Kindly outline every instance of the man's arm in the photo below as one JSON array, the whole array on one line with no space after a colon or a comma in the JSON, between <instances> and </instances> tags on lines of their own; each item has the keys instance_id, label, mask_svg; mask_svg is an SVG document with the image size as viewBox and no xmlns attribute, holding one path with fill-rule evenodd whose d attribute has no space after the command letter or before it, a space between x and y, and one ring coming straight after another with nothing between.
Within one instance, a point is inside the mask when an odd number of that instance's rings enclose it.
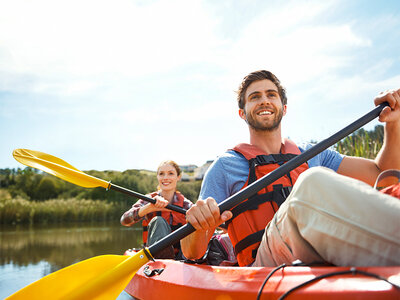
<instances>
[{"instance_id":1,"label":"man's arm","mask_svg":"<svg viewBox=\"0 0 400 300\"><path fill-rule=\"evenodd\" d=\"M217 226L224 222L232 217L231 211L226 211L220 214L217 202L211 197L204 200L199 200L187 211L186 216L187 221L197 230L193 233L181 240L181 249L185 257L191 259L198 259L202 258L207 249L208 244Z\"/></svg>"},{"instance_id":2,"label":"man's arm","mask_svg":"<svg viewBox=\"0 0 400 300\"><path fill-rule=\"evenodd\" d=\"M214 199L225 200L230 194L230 186L226 176L229 172L222 167L221 157L211 165L204 178L200 194L200 199L187 211L186 216L187 221L193 225L196 230L194 233L181 240L181 248L185 257L191 259L198 259L202 257L206 251L209 242L217 226L229 219L232 215L231 211L224 212L221 216L220 214L217 201Z\"/></svg>"},{"instance_id":3,"label":"man's arm","mask_svg":"<svg viewBox=\"0 0 400 300\"><path fill-rule=\"evenodd\" d=\"M371 185L373 185L380 172L387 169L400 169L400 156L399 152L400 146L400 88L399 90L382 93L374 100L376 106L384 102L388 102L390 106L383 109L379 117L379 121L385 122L385 126L384 143L375 160L371 160L357 157L344 157L337 171L340 174L355 178L363 181Z\"/></svg>"}]
</instances>

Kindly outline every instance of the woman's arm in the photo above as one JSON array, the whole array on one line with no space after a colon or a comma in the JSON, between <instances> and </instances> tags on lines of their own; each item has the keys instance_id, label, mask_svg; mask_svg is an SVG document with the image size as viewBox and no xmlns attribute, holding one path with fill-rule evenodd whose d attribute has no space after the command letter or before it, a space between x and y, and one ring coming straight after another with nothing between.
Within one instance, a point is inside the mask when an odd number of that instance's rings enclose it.
<instances>
[{"instance_id":1,"label":"woman's arm","mask_svg":"<svg viewBox=\"0 0 400 300\"><path fill-rule=\"evenodd\" d=\"M160 196L155 196L156 204L150 203L143 200L139 200L133 205L131 209L124 213L121 217L120 221L122 225L127 226L131 226L140 221L144 217L148 214L156 211L160 211L165 210L164 207L168 205L169 202Z\"/></svg>"},{"instance_id":2,"label":"woman's arm","mask_svg":"<svg viewBox=\"0 0 400 300\"><path fill-rule=\"evenodd\" d=\"M142 200L138 200L132 207L121 216L120 223L124 226L131 226L138 222L142 219L144 215L139 216L139 212L142 207L146 205L146 203Z\"/></svg>"}]
</instances>

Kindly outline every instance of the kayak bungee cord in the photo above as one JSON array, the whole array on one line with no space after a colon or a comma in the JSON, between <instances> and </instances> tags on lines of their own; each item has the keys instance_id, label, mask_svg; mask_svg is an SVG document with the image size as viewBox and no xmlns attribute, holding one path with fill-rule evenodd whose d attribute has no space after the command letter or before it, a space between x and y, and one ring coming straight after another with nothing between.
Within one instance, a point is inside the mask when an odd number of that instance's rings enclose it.
<instances>
[{"instance_id":1,"label":"kayak bungee cord","mask_svg":"<svg viewBox=\"0 0 400 300\"><path fill-rule=\"evenodd\" d=\"M288 295L301 288L305 286L325 278L341 275L350 274L355 275L359 274L379 279L386 282L390 284L397 289L400 290L400 286L384 277L377 274L357 269L356 267L350 267L350 269L342 271L336 271L317 276L314 278L304 282L290 289L280 296L278 299L279 300L285 299ZM269 273L259 289L256 300L260 300L263 290L266 284L275 272L286 267L286 264L281 264L275 268ZM310 265L299 263L295 263L289 266L310 266Z\"/></svg>"},{"instance_id":2,"label":"kayak bungee cord","mask_svg":"<svg viewBox=\"0 0 400 300\"><path fill-rule=\"evenodd\" d=\"M301 284L292 288L279 297L278 300L280 300L285 299L288 295L296 290L301 288L309 284L325 278L334 276L338 275L351 274L353 275L360 274L382 280L390 284L396 288L400 290L400 286L377 274L372 273L360 270L359 271L356 267L352 267L348 270L331 272L323 275L316 276L316 277Z\"/></svg>"},{"instance_id":3,"label":"kayak bungee cord","mask_svg":"<svg viewBox=\"0 0 400 300\"><path fill-rule=\"evenodd\" d=\"M286 267L286 264L284 263L275 268L268 274L266 278L263 282L258 292L256 300L260 300L260 298L262 294L262 292L266 284L272 275L277 271L282 268Z\"/></svg>"}]
</instances>

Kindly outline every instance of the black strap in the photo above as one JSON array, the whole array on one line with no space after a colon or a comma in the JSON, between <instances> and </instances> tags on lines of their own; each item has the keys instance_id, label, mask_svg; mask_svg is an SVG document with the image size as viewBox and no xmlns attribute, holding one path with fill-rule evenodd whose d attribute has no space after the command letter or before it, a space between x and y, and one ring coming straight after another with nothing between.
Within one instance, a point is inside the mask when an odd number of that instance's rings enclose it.
<instances>
[{"instance_id":1,"label":"black strap","mask_svg":"<svg viewBox=\"0 0 400 300\"><path fill-rule=\"evenodd\" d=\"M254 258L255 260L258 250L259 247L258 247L254 249L253 249L251 253L252 254L252 258Z\"/></svg>"},{"instance_id":2,"label":"black strap","mask_svg":"<svg viewBox=\"0 0 400 300\"><path fill-rule=\"evenodd\" d=\"M273 186L273 191L267 193L261 194L257 194L251 197L247 200L238 205L231 210L233 215L233 216L230 220L226 221L227 226L235 217L248 210L254 210L258 209L259 205L268 202L274 202L280 207L286 199L290 193L293 188L289 186L284 188L282 184L278 184Z\"/></svg>"},{"instance_id":3,"label":"black strap","mask_svg":"<svg viewBox=\"0 0 400 300\"><path fill-rule=\"evenodd\" d=\"M256 156L253 160L255 161L257 167L258 165L277 164L281 165L284 163L297 156L296 154L285 154L280 153L280 154L260 155Z\"/></svg>"},{"instance_id":4,"label":"black strap","mask_svg":"<svg viewBox=\"0 0 400 300\"><path fill-rule=\"evenodd\" d=\"M242 251L249 246L261 241L262 237L264 233L265 229L260 230L246 237L237 243L234 249L236 255Z\"/></svg>"}]
</instances>

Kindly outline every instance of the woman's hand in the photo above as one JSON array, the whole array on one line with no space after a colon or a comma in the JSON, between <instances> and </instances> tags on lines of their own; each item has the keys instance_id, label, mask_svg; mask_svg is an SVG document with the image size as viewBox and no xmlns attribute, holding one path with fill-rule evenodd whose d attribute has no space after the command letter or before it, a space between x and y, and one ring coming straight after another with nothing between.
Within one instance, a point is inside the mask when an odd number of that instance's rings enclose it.
<instances>
[{"instance_id":1,"label":"woman's hand","mask_svg":"<svg viewBox=\"0 0 400 300\"><path fill-rule=\"evenodd\" d=\"M152 198L156 200L156 203L149 203L145 205L140 208L138 213L141 218L147 214L158 211L165 211L170 210L165 208L165 207L170 203L161 196L158 195Z\"/></svg>"},{"instance_id":2,"label":"woman's hand","mask_svg":"<svg viewBox=\"0 0 400 300\"><path fill-rule=\"evenodd\" d=\"M149 203L154 206L155 210L156 211L165 210L169 210L167 209L163 209L169 204L168 200L167 200L161 196L157 195L156 196L152 198L156 200L156 202L155 204Z\"/></svg>"}]
</instances>

